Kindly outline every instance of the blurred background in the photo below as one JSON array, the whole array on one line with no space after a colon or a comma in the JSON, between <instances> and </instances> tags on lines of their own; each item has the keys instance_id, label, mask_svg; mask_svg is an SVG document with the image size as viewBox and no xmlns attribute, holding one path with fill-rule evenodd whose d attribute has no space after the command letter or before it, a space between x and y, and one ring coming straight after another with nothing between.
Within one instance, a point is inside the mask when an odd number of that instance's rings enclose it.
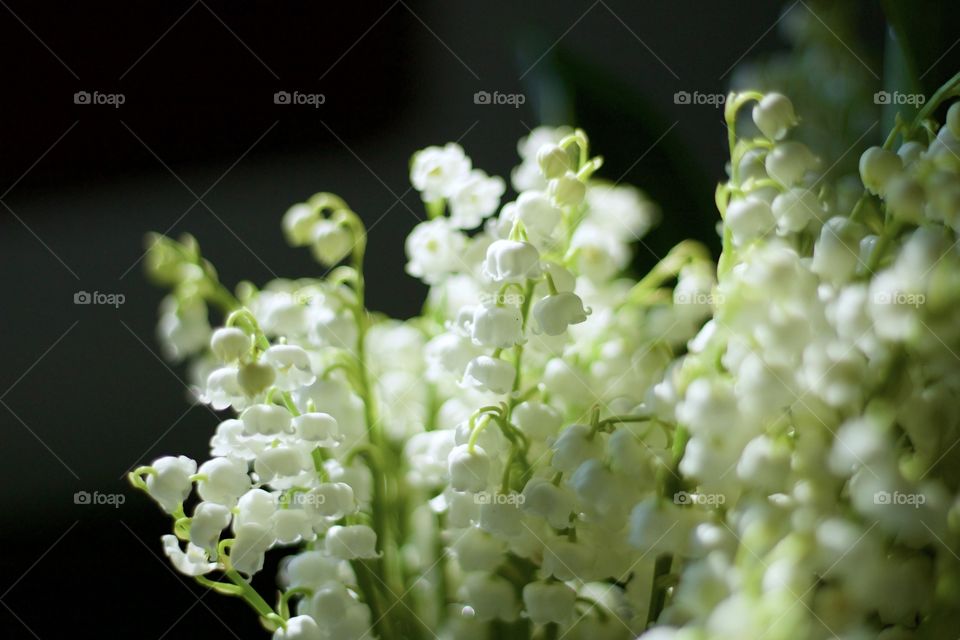
<instances>
[{"instance_id":1,"label":"blurred background","mask_svg":"<svg viewBox=\"0 0 960 640\"><path fill-rule=\"evenodd\" d=\"M167 453L203 457L218 416L186 402L185 371L162 360L155 337L156 308L163 294L147 285L141 267L145 232L193 233L226 284L316 273L308 251L288 249L280 233L279 218L290 205L324 189L338 193L363 217L370 231L368 296L372 308L403 318L418 312L425 290L404 272L403 238L424 214L417 194L408 188L407 159L420 147L457 140L486 172L506 177L517 162L516 141L539 123L582 125L606 161L602 176L638 185L662 206L662 222L638 248L636 269L642 272L680 238L695 237L716 248L713 189L723 174L727 143L721 107L708 97L724 94L732 84L760 82L790 47L817 41L848 66L845 81L832 85L800 73L795 77L845 105L853 95L866 95L866 108L842 122L863 145L882 139L883 108L869 100L889 79L909 77L918 91L935 87L957 70L960 30L944 18L948 3L914 2L910 13L874 2L634 1L284 3L282 10L260 2L74 3L44 8L43 3L1 0L0 28L5 90L0 124L0 253L7 290L0 319L4 355L0 385L0 638L90 636L153 638L264 638L244 603L212 595L174 573L162 556L159 536L169 531L168 517L125 483L126 471ZM122 304L76 304L79 292L98 293ZM479 92L512 96L511 104L486 103ZM847 158L838 150L838 167L855 167L856 157ZM768 61L766 68L744 68L746 60ZM891 40L898 46L897 64L890 64Z\"/></svg>"}]
</instances>

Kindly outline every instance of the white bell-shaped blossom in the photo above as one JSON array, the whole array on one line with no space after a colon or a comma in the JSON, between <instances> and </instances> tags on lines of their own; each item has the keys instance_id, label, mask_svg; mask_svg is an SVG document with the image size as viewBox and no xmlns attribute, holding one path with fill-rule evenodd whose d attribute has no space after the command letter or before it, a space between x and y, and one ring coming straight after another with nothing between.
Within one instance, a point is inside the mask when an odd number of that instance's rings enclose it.
<instances>
[{"instance_id":1,"label":"white bell-shaped blossom","mask_svg":"<svg viewBox=\"0 0 960 640\"><path fill-rule=\"evenodd\" d=\"M574 616L574 605L576 598L576 592L568 586L560 582L531 582L523 587L523 596L524 608L529 618L536 624L558 623L567 621Z\"/></svg>"},{"instance_id":2,"label":"white bell-shaped blossom","mask_svg":"<svg viewBox=\"0 0 960 640\"><path fill-rule=\"evenodd\" d=\"M551 464L557 470L566 473L573 473L585 460L601 457L603 453L603 443L599 438L591 436L591 428L586 425L575 424L567 427L562 431L553 446L553 453Z\"/></svg>"},{"instance_id":3,"label":"white bell-shaped blossom","mask_svg":"<svg viewBox=\"0 0 960 640\"><path fill-rule=\"evenodd\" d=\"M514 366L504 360L487 356L478 356L469 362L464 373L463 383L468 386L483 389L500 394L508 393L512 388L516 374Z\"/></svg>"},{"instance_id":4,"label":"white bell-shaped blossom","mask_svg":"<svg viewBox=\"0 0 960 640\"><path fill-rule=\"evenodd\" d=\"M488 176L484 171L474 169L467 176L454 185L449 201L452 225L460 229L473 229L479 226L483 220L492 214L497 208L505 189L505 183L501 178Z\"/></svg>"},{"instance_id":5,"label":"white bell-shaped blossom","mask_svg":"<svg viewBox=\"0 0 960 640\"><path fill-rule=\"evenodd\" d=\"M466 247L467 239L462 233L452 226L448 218L438 218L418 224L406 239L406 253L408 261L406 267L407 273L431 285L441 282L448 276L461 270L464 265L462 255Z\"/></svg>"},{"instance_id":6,"label":"white bell-shaped blossom","mask_svg":"<svg viewBox=\"0 0 960 640\"><path fill-rule=\"evenodd\" d=\"M210 340L210 347L215 356L224 362L232 362L237 360L250 351L252 344L252 337L240 329L233 327L223 327L214 331Z\"/></svg>"},{"instance_id":7,"label":"white bell-shaped blossom","mask_svg":"<svg viewBox=\"0 0 960 640\"><path fill-rule=\"evenodd\" d=\"M254 469L262 482L269 482L277 478L294 477L307 468L309 464L302 450L291 446L281 445L265 449L257 455L254 464Z\"/></svg>"},{"instance_id":8,"label":"white bell-shaped blossom","mask_svg":"<svg viewBox=\"0 0 960 640\"><path fill-rule=\"evenodd\" d=\"M285 622L285 626L276 630L272 636L273 640L324 640L326 637L317 623L312 617L305 615L298 615L291 618Z\"/></svg>"},{"instance_id":9,"label":"white bell-shaped blossom","mask_svg":"<svg viewBox=\"0 0 960 640\"><path fill-rule=\"evenodd\" d=\"M340 576L340 561L330 557L320 550L307 550L296 554L288 556L281 561L280 576L280 583L290 589L297 588L306 588L316 591L329 582L336 581Z\"/></svg>"},{"instance_id":10,"label":"white bell-shaped blossom","mask_svg":"<svg viewBox=\"0 0 960 640\"><path fill-rule=\"evenodd\" d=\"M168 513L173 513L189 495L192 488L192 482L190 478L197 470L196 462L184 456L176 457L163 457L156 460L151 464L152 472L146 476L146 489L149 495Z\"/></svg>"},{"instance_id":11,"label":"white bell-shaped blossom","mask_svg":"<svg viewBox=\"0 0 960 640\"><path fill-rule=\"evenodd\" d=\"M797 119L792 102L785 96L779 93L769 92L753 107L752 116L754 122L763 135L772 140L781 140L789 130L797 124Z\"/></svg>"},{"instance_id":12,"label":"white bell-shaped blossom","mask_svg":"<svg viewBox=\"0 0 960 640\"><path fill-rule=\"evenodd\" d=\"M302 439L320 446L335 446L342 440L338 423L334 417L327 413L319 412L308 412L293 418L292 423L295 434Z\"/></svg>"},{"instance_id":13,"label":"white bell-shaped blossom","mask_svg":"<svg viewBox=\"0 0 960 640\"><path fill-rule=\"evenodd\" d=\"M778 195L774 200L771 207L777 222L778 232L782 234L795 233L803 230L811 220L822 220L825 215L816 195L812 190L797 187L790 189Z\"/></svg>"},{"instance_id":14,"label":"white bell-shaped blossom","mask_svg":"<svg viewBox=\"0 0 960 640\"><path fill-rule=\"evenodd\" d=\"M216 558L217 548L221 532L231 523L232 515L229 508L223 505L212 502L201 502L194 510L190 523L190 542L206 551L209 557Z\"/></svg>"},{"instance_id":15,"label":"white bell-shaped blossom","mask_svg":"<svg viewBox=\"0 0 960 640\"><path fill-rule=\"evenodd\" d=\"M238 459L222 457L218 457L210 460L201 465L198 471L200 478L197 483L197 493L203 500L231 507L237 502L238 498L250 489L251 483L246 462Z\"/></svg>"},{"instance_id":16,"label":"white bell-shaped blossom","mask_svg":"<svg viewBox=\"0 0 960 640\"><path fill-rule=\"evenodd\" d=\"M377 558L380 554L376 551L377 537L373 529L365 525L351 525L347 526L333 526L327 532L325 538L325 548L327 553L334 557L345 560Z\"/></svg>"},{"instance_id":17,"label":"white bell-shaped blossom","mask_svg":"<svg viewBox=\"0 0 960 640\"><path fill-rule=\"evenodd\" d=\"M467 574L463 582L464 600L472 609L478 619L485 621L498 619L508 621L516 619L518 605L514 591L514 587L505 579L496 575L483 572Z\"/></svg>"},{"instance_id":18,"label":"white bell-shaped blossom","mask_svg":"<svg viewBox=\"0 0 960 640\"><path fill-rule=\"evenodd\" d=\"M468 527L458 537L452 546L461 570L468 572L477 571L493 571L505 560L506 545L504 541L488 533L477 527Z\"/></svg>"},{"instance_id":19,"label":"white bell-shaped blossom","mask_svg":"<svg viewBox=\"0 0 960 640\"><path fill-rule=\"evenodd\" d=\"M164 553L179 572L191 577L200 576L215 570L218 565L214 562L210 562L205 551L192 543L188 543L185 551L181 549L179 540L173 535L168 534L161 537Z\"/></svg>"},{"instance_id":20,"label":"white bell-shaped blossom","mask_svg":"<svg viewBox=\"0 0 960 640\"><path fill-rule=\"evenodd\" d=\"M236 570L244 574L252 575L260 571L263 567L266 552L270 549L276 539L271 528L250 522L236 528L234 542L229 551L230 562Z\"/></svg>"},{"instance_id":21,"label":"white bell-shaped blossom","mask_svg":"<svg viewBox=\"0 0 960 640\"><path fill-rule=\"evenodd\" d=\"M776 221L770 206L767 202L757 198L748 197L734 200L728 205L724 219L733 236L734 241L737 245L741 245L753 239L764 236L774 228Z\"/></svg>"},{"instance_id":22,"label":"white bell-shaped blossom","mask_svg":"<svg viewBox=\"0 0 960 640\"><path fill-rule=\"evenodd\" d=\"M522 494L524 500L521 508L525 512L544 518L554 529L564 529L569 526L575 507L573 496L567 491L545 479L535 478L530 480L524 488Z\"/></svg>"},{"instance_id":23,"label":"white bell-shaped blossom","mask_svg":"<svg viewBox=\"0 0 960 640\"><path fill-rule=\"evenodd\" d=\"M257 404L246 409L240 416L246 434L276 435L290 432L292 425L292 417L287 409L277 405Z\"/></svg>"},{"instance_id":24,"label":"white bell-shaped blossom","mask_svg":"<svg viewBox=\"0 0 960 640\"><path fill-rule=\"evenodd\" d=\"M292 391L304 386L312 384L316 377L311 370L309 355L302 347L291 345L273 345L264 354L264 360L276 370L276 387L283 391Z\"/></svg>"},{"instance_id":25,"label":"white bell-shaped blossom","mask_svg":"<svg viewBox=\"0 0 960 640\"><path fill-rule=\"evenodd\" d=\"M466 156L462 147L454 143L450 143L442 147L432 146L419 151L413 157L410 170L410 180L415 189L419 191L424 201L429 202L452 196L454 189L459 182L469 175L471 168L471 161Z\"/></svg>"},{"instance_id":26,"label":"white bell-shaped blossom","mask_svg":"<svg viewBox=\"0 0 960 640\"><path fill-rule=\"evenodd\" d=\"M799 142L791 141L779 142L768 154L765 161L765 168L770 177L786 187L791 187L798 183L807 172L815 168L817 164L817 160L808 147Z\"/></svg>"},{"instance_id":27,"label":"white bell-shaped blossom","mask_svg":"<svg viewBox=\"0 0 960 640\"><path fill-rule=\"evenodd\" d=\"M562 418L557 410L546 404L533 401L527 401L517 405L513 411L512 418L517 427L533 439L543 441L557 434L562 424Z\"/></svg>"},{"instance_id":28,"label":"white bell-shaped blossom","mask_svg":"<svg viewBox=\"0 0 960 640\"><path fill-rule=\"evenodd\" d=\"M488 487L491 463L486 452L480 446L476 446L472 449L467 445L458 445L450 452L448 461L450 484L455 491L480 492Z\"/></svg>"},{"instance_id":29,"label":"white bell-shaped blossom","mask_svg":"<svg viewBox=\"0 0 960 640\"><path fill-rule=\"evenodd\" d=\"M551 201L547 194L539 191L523 191L512 205L515 209L513 216L523 223L525 229L535 243L547 243L552 237L562 218L562 212Z\"/></svg>"},{"instance_id":30,"label":"white bell-shaped blossom","mask_svg":"<svg viewBox=\"0 0 960 640\"><path fill-rule=\"evenodd\" d=\"M534 315L541 330L547 335L554 336L563 334L567 330L568 326L586 321L587 313L579 296L571 292L561 292L541 298L534 306Z\"/></svg>"},{"instance_id":31,"label":"white bell-shaped blossom","mask_svg":"<svg viewBox=\"0 0 960 640\"><path fill-rule=\"evenodd\" d=\"M513 305L480 305L475 308L470 325L471 337L475 344L493 348L506 349L521 341L523 333L523 319L519 308Z\"/></svg>"},{"instance_id":32,"label":"white bell-shaped blossom","mask_svg":"<svg viewBox=\"0 0 960 640\"><path fill-rule=\"evenodd\" d=\"M311 490L307 497L307 503L312 511L326 518L339 519L355 511L357 506L352 487L346 483L338 482L324 483Z\"/></svg>"},{"instance_id":33,"label":"white bell-shaped blossom","mask_svg":"<svg viewBox=\"0 0 960 640\"><path fill-rule=\"evenodd\" d=\"M529 243L510 240L496 240L487 249L483 270L485 274L497 283L513 282L521 282L527 279L537 278L541 272L539 260L540 256L536 248Z\"/></svg>"},{"instance_id":34,"label":"white bell-shaped blossom","mask_svg":"<svg viewBox=\"0 0 960 640\"><path fill-rule=\"evenodd\" d=\"M864 185L871 193L884 195L891 180L901 172L903 167L901 158L892 151L878 147L871 147L861 155L859 163L860 175Z\"/></svg>"}]
</instances>

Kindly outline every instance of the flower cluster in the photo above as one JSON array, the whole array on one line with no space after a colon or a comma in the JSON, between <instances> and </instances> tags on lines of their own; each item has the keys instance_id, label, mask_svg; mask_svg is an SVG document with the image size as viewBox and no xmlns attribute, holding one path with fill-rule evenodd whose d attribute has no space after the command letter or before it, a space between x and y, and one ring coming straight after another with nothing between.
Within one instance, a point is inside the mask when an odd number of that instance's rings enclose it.
<instances>
[{"instance_id":1,"label":"flower cluster","mask_svg":"<svg viewBox=\"0 0 960 640\"><path fill-rule=\"evenodd\" d=\"M827 182L821 157L790 136L799 119L790 100L778 93L732 93L725 105L731 156L729 179L716 190L724 249L717 264L698 243L681 242L641 279L627 277L634 243L655 223L658 212L638 189L597 179L601 163L581 130L537 128L518 146L523 161L510 177L518 195L500 207L506 183L475 168L458 144L426 148L413 156L409 175L428 212L406 240L407 272L431 286L422 315L401 323L368 312L364 297L365 232L358 216L339 197L323 192L288 210L282 225L290 244L309 247L328 271L325 277L224 288L191 239L153 238L148 263L155 279L174 288L163 308L161 334L172 357L191 357L197 400L232 415L215 428L209 461L167 456L134 471L130 478L174 518L163 548L176 568L214 590L247 600L277 640L512 637L633 638L656 640L943 637L958 624L960 508L957 477L960 385L955 352L960 346L960 254L953 243L960 228L960 104L951 105L942 128L929 119L952 85L933 98L913 124L899 123L884 145L863 152L857 192ZM251 585L274 548L290 550L281 563L279 596L270 604ZM759 137L737 137L738 113L749 104ZM210 330L207 303L224 311L223 326Z\"/></svg>"}]
</instances>

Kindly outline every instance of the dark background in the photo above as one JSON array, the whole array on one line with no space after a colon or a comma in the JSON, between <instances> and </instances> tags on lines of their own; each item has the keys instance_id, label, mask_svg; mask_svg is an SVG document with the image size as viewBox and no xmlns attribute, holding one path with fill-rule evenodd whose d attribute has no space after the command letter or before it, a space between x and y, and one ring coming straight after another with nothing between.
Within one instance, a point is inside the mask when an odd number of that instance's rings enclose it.
<instances>
[{"instance_id":1,"label":"dark background","mask_svg":"<svg viewBox=\"0 0 960 640\"><path fill-rule=\"evenodd\" d=\"M0 637L264 638L243 603L213 596L172 572L161 553L159 536L170 531L167 517L122 479L127 470L169 453L204 458L217 416L186 403L182 369L161 360L153 328L162 292L147 286L139 263L145 231L192 232L227 284L317 273L308 252L285 246L278 220L289 205L323 189L343 195L369 226L369 299L373 308L404 318L417 312L425 289L403 273L403 238L423 214L417 194L408 189L407 159L417 148L458 139L480 168L507 177L516 160L515 141L540 122L583 124L607 162L602 175L639 185L663 206L664 223L638 251L637 269L644 269L678 239L693 235L714 244L712 193L727 154L721 109L674 105L675 91L726 92L729 68L741 59L784 47L775 25L782 8L769 0L681 1L303 3L200 2L57 4L3 0L0 9L4 93L0 123L0 249L4 278L0 393ZM272 95L279 90L325 94L322 107L275 105ZM473 93L480 90L525 94L523 107L474 104ZM74 305L79 290L124 294L121 308ZM75 491L125 494L121 507L74 504ZM124 94L122 107L74 104L76 91ZM883 41L879 9L867 8L861 25L866 42Z\"/></svg>"}]
</instances>

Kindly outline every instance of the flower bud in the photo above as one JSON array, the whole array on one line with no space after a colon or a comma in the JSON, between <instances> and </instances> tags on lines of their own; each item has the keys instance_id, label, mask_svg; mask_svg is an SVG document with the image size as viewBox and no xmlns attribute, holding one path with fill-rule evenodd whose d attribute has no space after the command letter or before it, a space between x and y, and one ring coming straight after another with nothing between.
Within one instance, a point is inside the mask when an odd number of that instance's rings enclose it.
<instances>
[{"instance_id":1,"label":"flower bud","mask_svg":"<svg viewBox=\"0 0 960 640\"><path fill-rule=\"evenodd\" d=\"M528 617L536 624L558 623L566 621L573 616L576 597L576 592L568 586L560 582L533 582L524 586L523 591L524 606Z\"/></svg>"},{"instance_id":2,"label":"flower bud","mask_svg":"<svg viewBox=\"0 0 960 640\"><path fill-rule=\"evenodd\" d=\"M255 396L264 391L271 386L276 378L276 371L268 364L257 362L251 362L243 365L239 368L237 375L237 382L246 395L251 396Z\"/></svg>"},{"instance_id":3,"label":"flower bud","mask_svg":"<svg viewBox=\"0 0 960 640\"><path fill-rule=\"evenodd\" d=\"M314 227L318 221L318 215L314 208L304 203L299 203L288 209L282 220L282 227L288 242L293 246L305 246L311 243L314 233Z\"/></svg>"},{"instance_id":4,"label":"flower bud","mask_svg":"<svg viewBox=\"0 0 960 640\"><path fill-rule=\"evenodd\" d=\"M562 218L562 213L542 191L525 191L519 195L515 204L516 216L524 225L526 230L535 241L547 241L551 236Z\"/></svg>"},{"instance_id":5,"label":"flower bud","mask_svg":"<svg viewBox=\"0 0 960 640\"><path fill-rule=\"evenodd\" d=\"M379 555L376 550L377 537L373 529L365 525L352 525L348 526L335 526L327 531L325 539L325 549L329 555L344 560L377 558Z\"/></svg>"},{"instance_id":6,"label":"flower bud","mask_svg":"<svg viewBox=\"0 0 960 640\"><path fill-rule=\"evenodd\" d=\"M510 240L497 240L488 247L483 268L483 272L495 282L499 283L508 282L519 282L540 276L539 253L535 247L529 243Z\"/></svg>"},{"instance_id":7,"label":"flower bud","mask_svg":"<svg viewBox=\"0 0 960 640\"><path fill-rule=\"evenodd\" d=\"M336 446L343 438L339 433L339 426L335 418L327 413L317 412L309 412L293 418L292 423L295 432L300 439L315 443L319 446Z\"/></svg>"},{"instance_id":8,"label":"flower bud","mask_svg":"<svg viewBox=\"0 0 960 640\"><path fill-rule=\"evenodd\" d=\"M347 227L327 219L322 219L317 222L313 229L312 248L313 255L317 261L326 266L334 266L347 257L354 246L354 238Z\"/></svg>"},{"instance_id":9,"label":"flower bud","mask_svg":"<svg viewBox=\"0 0 960 640\"><path fill-rule=\"evenodd\" d=\"M541 298L534 306L534 315L541 329L546 335L555 336L563 334L567 329L569 325L583 323L587 318L587 313L579 296L571 292L562 292Z\"/></svg>"},{"instance_id":10,"label":"flower bud","mask_svg":"<svg viewBox=\"0 0 960 640\"><path fill-rule=\"evenodd\" d=\"M515 378L516 373L513 365L503 360L484 355L475 358L468 363L463 380L464 385L484 389L499 394L504 394L511 391Z\"/></svg>"},{"instance_id":11,"label":"flower bud","mask_svg":"<svg viewBox=\"0 0 960 640\"><path fill-rule=\"evenodd\" d=\"M258 434L267 435L274 435L289 432L291 428L292 418L288 410L277 405L267 404L259 404L248 407L239 417L244 426L244 432L248 435Z\"/></svg>"},{"instance_id":12,"label":"flower bud","mask_svg":"<svg viewBox=\"0 0 960 640\"><path fill-rule=\"evenodd\" d=\"M184 456L174 457L161 457L154 461L150 467L155 471L146 476L146 492L168 513L173 513L189 495L192 488L192 482L189 477L197 471L196 462Z\"/></svg>"},{"instance_id":13,"label":"flower bud","mask_svg":"<svg viewBox=\"0 0 960 640\"><path fill-rule=\"evenodd\" d=\"M754 122L763 135L772 140L779 140L785 136L789 129L797 124L797 120L792 103L789 99L780 93L773 92L765 95L753 108L752 115Z\"/></svg>"},{"instance_id":14,"label":"flower bud","mask_svg":"<svg viewBox=\"0 0 960 640\"><path fill-rule=\"evenodd\" d=\"M485 451L480 446L475 446L471 452L468 445L464 444L454 447L448 458L448 466L451 487L457 491L465 491L474 493L484 490L489 484L490 460Z\"/></svg>"},{"instance_id":15,"label":"flower bud","mask_svg":"<svg viewBox=\"0 0 960 640\"><path fill-rule=\"evenodd\" d=\"M862 154L859 163L859 170L862 182L867 190L874 194L885 195L887 187L891 179L902 171L902 161L897 154L889 150L878 147L871 147Z\"/></svg>"},{"instance_id":16,"label":"flower bud","mask_svg":"<svg viewBox=\"0 0 960 640\"><path fill-rule=\"evenodd\" d=\"M741 245L755 238L764 236L774 228L776 222L769 204L757 198L748 197L731 201L727 207L724 220L726 226L730 229L733 236L733 240L736 245Z\"/></svg>"},{"instance_id":17,"label":"flower bud","mask_svg":"<svg viewBox=\"0 0 960 640\"><path fill-rule=\"evenodd\" d=\"M571 165L569 153L565 150L557 145L553 144L546 144L539 149L537 153L537 161L543 176L548 180L562 176L569 170Z\"/></svg>"},{"instance_id":18,"label":"flower bud","mask_svg":"<svg viewBox=\"0 0 960 640\"><path fill-rule=\"evenodd\" d=\"M568 171L565 175L551 180L548 187L548 192L554 202L561 207L565 207L576 206L582 203L586 194L586 185L573 173Z\"/></svg>"},{"instance_id":19,"label":"flower bud","mask_svg":"<svg viewBox=\"0 0 960 640\"><path fill-rule=\"evenodd\" d=\"M211 350L216 357L223 362L233 362L243 357L250 349L252 345L252 337L240 329L235 327L223 327L214 331L211 337L210 344Z\"/></svg>"},{"instance_id":20,"label":"flower bud","mask_svg":"<svg viewBox=\"0 0 960 640\"><path fill-rule=\"evenodd\" d=\"M800 181L808 170L813 169L817 163L817 159L807 147L801 143L792 141L778 143L768 154L765 161L765 167L769 176L784 186L792 186Z\"/></svg>"},{"instance_id":21,"label":"flower bud","mask_svg":"<svg viewBox=\"0 0 960 640\"><path fill-rule=\"evenodd\" d=\"M475 344L487 347L505 349L513 346L523 339L522 316L518 307L511 305L480 305L475 308L471 324L471 337Z\"/></svg>"}]
</instances>

